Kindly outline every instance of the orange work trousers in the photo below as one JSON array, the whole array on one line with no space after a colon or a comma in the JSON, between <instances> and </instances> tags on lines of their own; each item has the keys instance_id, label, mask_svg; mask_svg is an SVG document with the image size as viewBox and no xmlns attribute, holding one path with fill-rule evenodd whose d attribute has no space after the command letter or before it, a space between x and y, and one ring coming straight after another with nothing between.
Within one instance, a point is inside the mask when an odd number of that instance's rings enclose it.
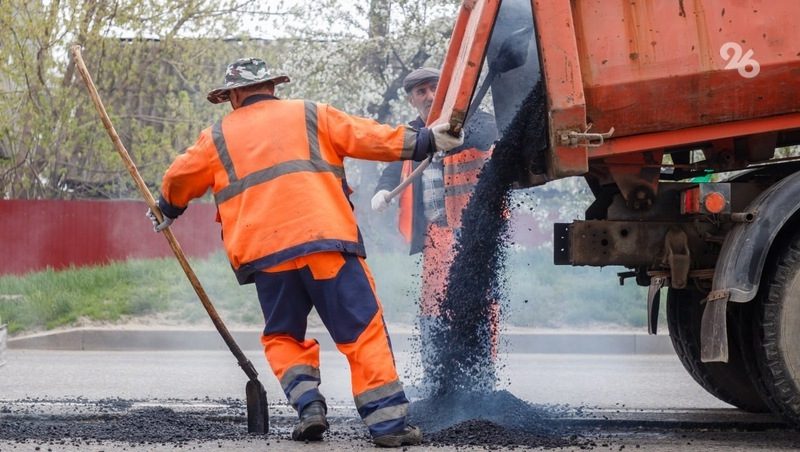
<instances>
[{"instance_id":1,"label":"orange work trousers","mask_svg":"<svg viewBox=\"0 0 800 452\"><path fill-rule=\"evenodd\" d=\"M352 390L358 411L373 436L396 432L406 427L408 401L397 373L389 339L372 276L363 257L336 252L319 252L296 258L256 274L255 282L265 321L265 328L261 339L267 361L280 382L289 402L300 413L310 402L326 400L320 392L319 345L315 339L306 339L307 315L315 308L338 348L347 358L350 365Z\"/></svg>"}]
</instances>

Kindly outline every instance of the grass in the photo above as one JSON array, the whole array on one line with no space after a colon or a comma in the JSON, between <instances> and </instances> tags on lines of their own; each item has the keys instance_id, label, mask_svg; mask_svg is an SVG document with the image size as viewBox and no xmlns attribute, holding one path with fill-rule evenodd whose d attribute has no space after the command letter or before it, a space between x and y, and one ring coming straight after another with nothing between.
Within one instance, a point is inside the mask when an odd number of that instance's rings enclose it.
<instances>
[{"instance_id":1,"label":"grass","mask_svg":"<svg viewBox=\"0 0 800 452\"><path fill-rule=\"evenodd\" d=\"M94 267L72 268L59 271L48 270L21 276L0 276L0 317L7 323L10 333L32 332L74 325L85 321L113 323L156 316L176 322L189 324L210 323L190 284L174 258L146 260L133 260ZM548 250L510 251L507 264L506 295L506 323L518 326L551 327L582 327L600 324L628 327L645 326L645 290L629 283L626 287L619 287L615 274L618 269L554 267ZM416 316L419 287L419 258L401 253L372 253L368 259L384 306L385 318L390 322L413 323ZM219 252L206 259L193 259L192 265L205 289L225 322L231 325L261 325L263 320L254 287L238 285L224 254Z\"/></svg>"},{"instance_id":2,"label":"grass","mask_svg":"<svg viewBox=\"0 0 800 452\"><path fill-rule=\"evenodd\" d=\"M11 333L40 330L72 325L83 319L101 322L112 322L161 313L170 313L188 322L203 318L205 314L184 274L174 259L155 259L151 260L133 260L94 267L73 268L57 271L51 269L22 276L10 276L0 277L0 317L5 319ZM208 260L198 261L195 269L209 294L220 290L212 261L224 259L221 255ZM231 292L236 294L238 287L234 280ZM230 306L231 302L221 302L218 307Z\"/></svg>"}]
</instances>

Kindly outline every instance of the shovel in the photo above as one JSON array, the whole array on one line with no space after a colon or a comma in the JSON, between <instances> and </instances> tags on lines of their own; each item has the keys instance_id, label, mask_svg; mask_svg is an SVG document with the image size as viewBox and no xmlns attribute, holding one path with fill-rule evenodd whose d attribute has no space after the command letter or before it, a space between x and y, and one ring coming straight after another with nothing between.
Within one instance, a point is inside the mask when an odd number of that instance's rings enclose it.
<instances>
[{"instance_id":1,"label":"shovel","mask_svg":"<svg viewBox=\"0 0 800 452\"><path fill-rule=\"evenodd\" d=\"M481 86L472 101L464 120L465 124L479 106L486 94L490 86L497 76L517 68L525 64L527 57L528 48L533 30L531 26L516 30L504 39L496 56L489 64L489 69Z\"/></svg>"},{"instance_id":2,"label":"shovel","mask_svg":"<svg viewBox=\"0 0 800 452\"><path fill-rule=\"evenodd\" d=\"M217 330L249 379L246 385L246 393L248 432L252 433L267 434L269 429L268 402L266 392L261 382L257 379L258 374L253 365L246 357L237 344L218 314L190 265L171 229L167 227L162 232L204 307ZM148 206L155 214L159 221L163 221L163 215L157 206L156 202L140 175L136 167L113 126L82 58L79 45L72 45L71 50L76 66L88 89L90 95L106 130Z\"/></svg>"}]
</instances>

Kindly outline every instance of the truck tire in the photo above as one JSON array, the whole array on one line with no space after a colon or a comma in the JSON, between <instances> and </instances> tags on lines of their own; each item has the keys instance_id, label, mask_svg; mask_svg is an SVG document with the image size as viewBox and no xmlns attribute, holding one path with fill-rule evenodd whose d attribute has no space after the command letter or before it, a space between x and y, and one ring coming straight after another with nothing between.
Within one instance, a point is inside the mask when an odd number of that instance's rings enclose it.
<instances>
[{"instance_id":1,"label":"truck tire","mask_svg":"<svg viewBox=\"0 0 800 452\"><path fill-rule=\"evenodd\" d=\"M739 322L739 316L732 313L738 306L729 303L728 324L729 332L729 361L725 363L716 362L706 363L700 361L700 337L701 323L704 307L701 301L705 296L694 289L669 289L667 300L667 321L673 346L683 365L696 382L712 395L721 400L745 411L758 413L771 411L756 388L754 380L743 358L748 353L742 353L739 328L751 328L750 322Z\"/></svg>"},{"instance_id":2,"label":"truck tire","mask_svg":"<svg viewBox=\"0 0 800 452\"><path fill-rule=\"evenodd\" d=\"M797 233L786 242L773 248L778 251L767 265L762 282L762 289L753 307L757 313L753 317L755 355L762 386L775 413L779 414L792 424L800 427L800 233Z\"/></svg>"}]
</instances>

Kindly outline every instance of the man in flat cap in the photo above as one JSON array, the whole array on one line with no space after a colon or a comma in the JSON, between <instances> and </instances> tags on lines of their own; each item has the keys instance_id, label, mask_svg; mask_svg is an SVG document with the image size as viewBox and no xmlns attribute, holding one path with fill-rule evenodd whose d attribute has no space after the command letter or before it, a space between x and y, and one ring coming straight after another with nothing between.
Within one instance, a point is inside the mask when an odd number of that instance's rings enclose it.
<instances>
[{"instance_id":1,"label":"man in flat cap","mask_svg":"<svg viewBox=\"0 0 800 452\"><path fill-rule=\"evenodd\" d=\"M444 158L435 157L420 178L416 179L399 197L398 229L410 246L410 254L423 253L422 290L420 306L420 324L423 341L427 338L427 332L432 321L440 314L440 304L444 297L448 272L454 256L455 237L461 226L462 210L466 207L483 165L490 155L489 151L498 135L493 115L478 109L466 121L463 144L447 152ZM423 67L409 73L403 84L409 102L419 114L409 125L417 129L425 127L433 102L440 75L439 69ZM412 172L418 163L395 162L388 165L381 174L372 201L372 210L383 211L389 206L385 196ZM423 368L429 369L435 366L428 356L423 355ZM494 335L498 330L499 315L491 319Z\"/></svg>"},{"instance_id":2,"label":"man in flat cap","mask_svg":"<svg viewBox=\"0 0 800 452\"><path fill-rule=\"evenodd\" d=\"M328 427L325 398L320 392L319 343L306 337L307 316L314 307L340 350L348 359L352 375L351 382L356 406L376 445L390 447L418 444L421 440L421 430L407 424L408 401L399 379L373 278L365 261L365 249L350 201L343 163L345 157L384 161L423 160L431 153L448 150L460 145L464 139L447 134L447 124L430 128L382 125L372 120L348 115L326 104L300 100L283 100L275 97L275 86L289 81L286 75L271 76L264 61L245 57L228 66L223 85L206 96L211 103L229 102L233 110L218 122L202 131L197 142L176 158L164 176L158 205L167 220L160 223L149 213L157 231L163 230L186 209L189 201L212 191L218 210L225 250L240 284L254 283L266 323L261 339L268 362L300 418L291 436L297 441L320 440Z\"/></svg>"}]
</instances>

